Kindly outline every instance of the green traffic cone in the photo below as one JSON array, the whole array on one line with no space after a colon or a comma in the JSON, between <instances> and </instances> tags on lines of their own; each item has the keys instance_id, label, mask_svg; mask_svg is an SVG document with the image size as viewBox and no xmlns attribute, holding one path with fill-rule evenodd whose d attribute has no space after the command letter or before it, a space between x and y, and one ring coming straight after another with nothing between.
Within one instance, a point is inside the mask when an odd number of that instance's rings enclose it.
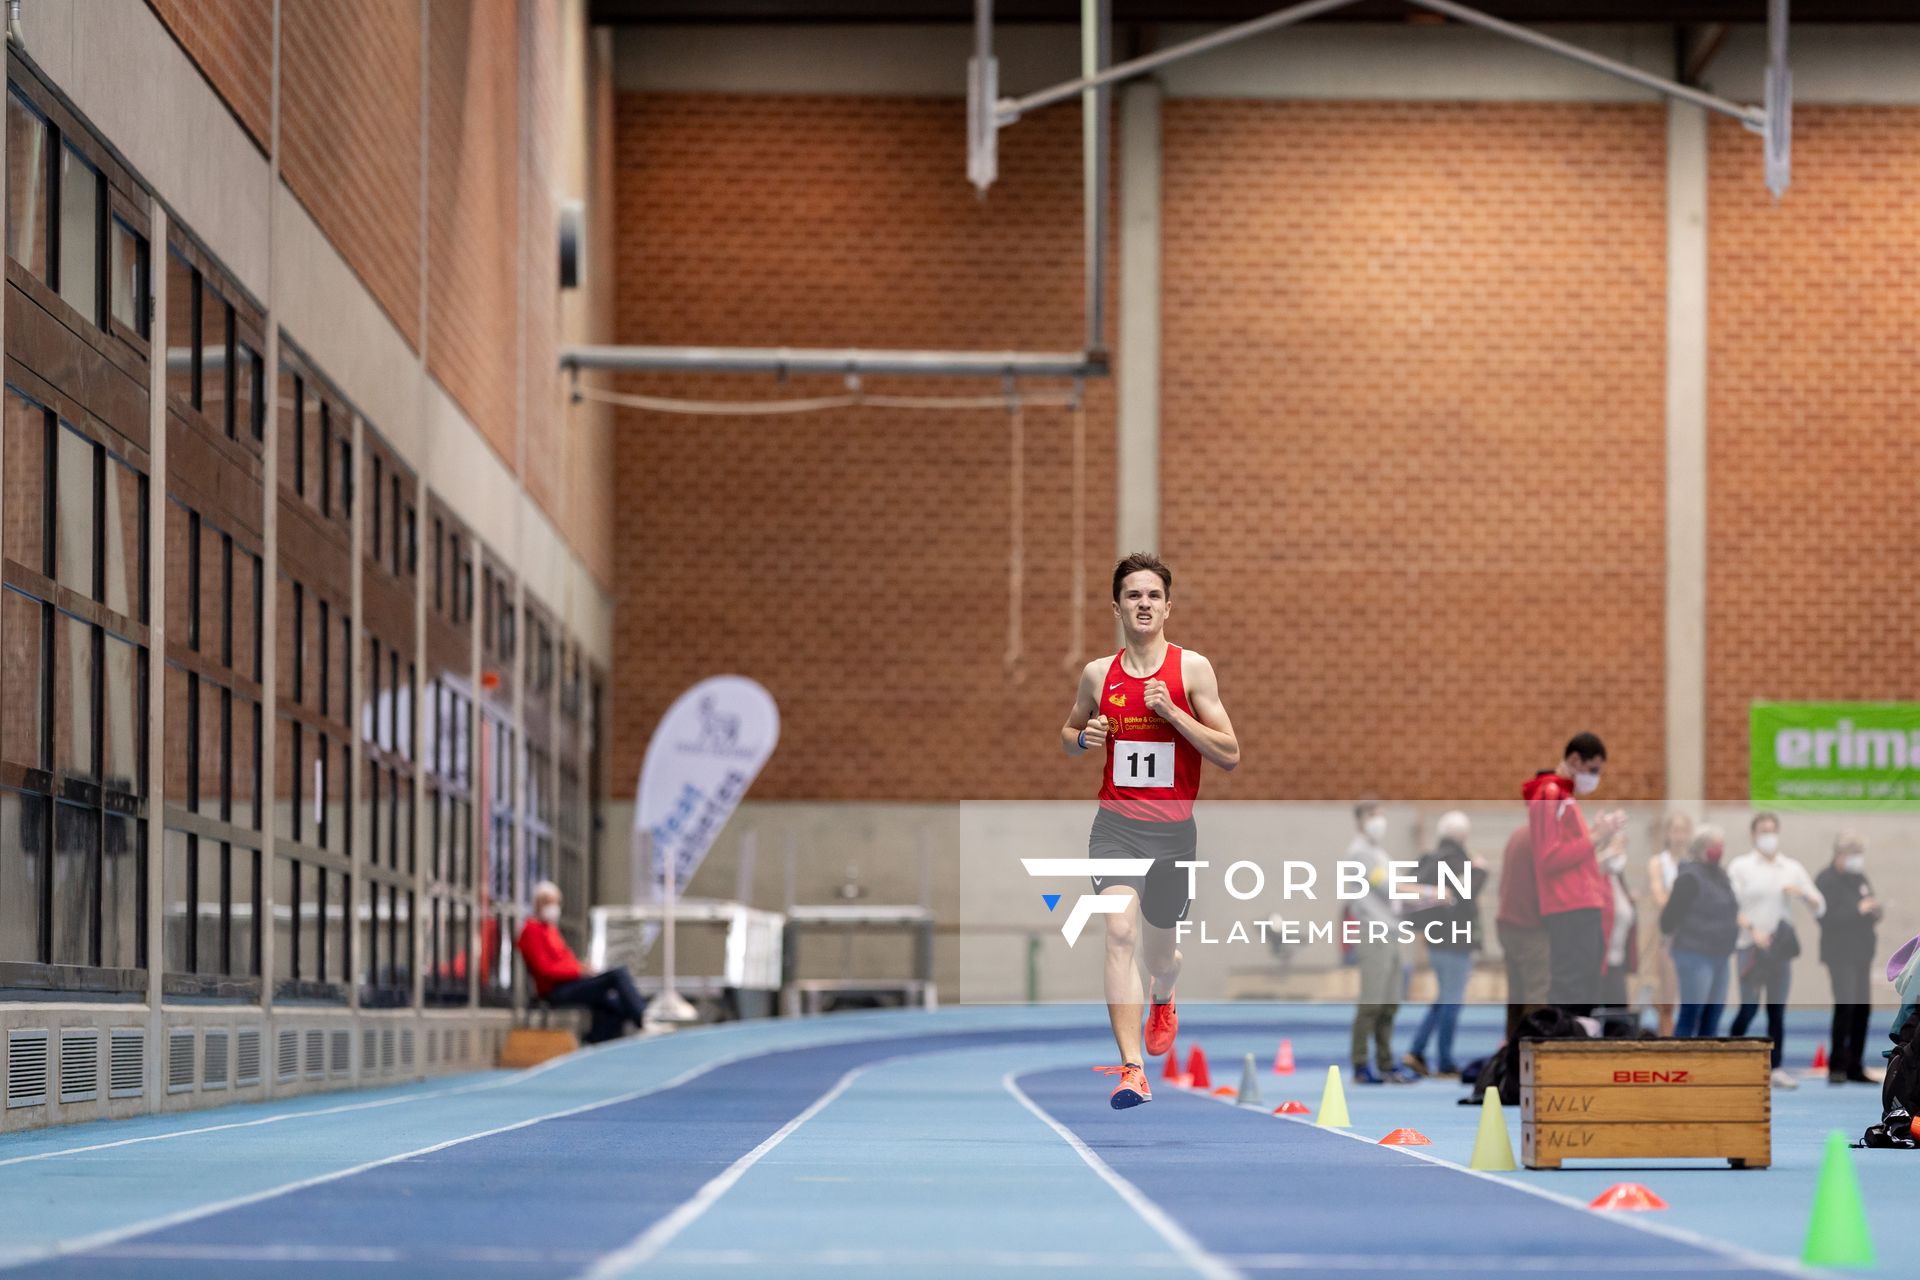
<instances>
[{"instance_id":1,"label":"green traffic cone","mask_svg":"<svg viewBox=\"0 0 1920 1280\"><path fill-rule=\"evenodd\" d=\"M1501 1172L1516 1170L1516 1166L1497 1088L1490 1088L1484 1091L1480 1122L1470 1161L1470 1169Z\"/></svg>"},{"instance_id":2,"label":"green traffic cone","mask_svg":"<svg viewBox=\"0 0 1920 1280\"><path fill-rule=\"evenodd\" d=\"M1828 1137L1803 1250L1803 1262L1817 1266L1870 1268L1876 1265L1876 1257L1847 1140L1844 1134L1834 1131Z\"/></svg>"}]
</instances>

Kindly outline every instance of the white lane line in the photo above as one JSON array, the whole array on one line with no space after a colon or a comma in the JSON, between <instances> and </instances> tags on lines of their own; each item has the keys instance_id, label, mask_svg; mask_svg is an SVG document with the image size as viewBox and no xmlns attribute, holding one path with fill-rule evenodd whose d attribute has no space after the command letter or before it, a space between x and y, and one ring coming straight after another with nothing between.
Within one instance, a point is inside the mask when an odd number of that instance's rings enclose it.
<instances>
[{"instance_id":1,"label":"white lane line","mask_svg":"<svg viewBox=\"0 0 1920 1280\"><path fill-rule=\"evenodd\" d=\"M1623 1228L1635 1229L1705 1250L1750 1268L1765 1270L1802 1280L1826 1280L1829 1273L1688 1230L1654 1222L1637 1213L1613 1213L1606 1220ZM1511 1180L1412 1148L1396 1146L1389 1150L1435 1166L1533 1196L1591 1215L1596 1212L1584 1201L1525 1181ZM1379 1144L1361 1135L1340 1129L1324 1129L1301 1117L1264 1113L1266 1118L1309 1127L1378 1148ZM1249 1112L1253 1108L1240 1106L1230 1097L1192 1093L1194 1097Z\"/></svg>"},{"instance_id":2,"label":"white lane line","mask_svg":"<svg viewBox=\"0 0 1920 1280\"><path fill-rule=\"evenodd\" d=\"M893 1274L908 1268L939 1268L944 1274L958 1274L982 1268L1059 1269L1142 1270L1161 1275L1182 1261L1172 1253L1102 1254L1076 1251L950 1250L843 1249L778 1253L743 1249L739 1250L676 1250L671 1260L674 1264L755 1268L757 1274L773 1274L796 1265L889 1268Z\"/></svg>"},{"instance_id":3,"label":"white lane line","mask_svg":"<svg viewBox=\"0 0 1920 1280\"><path fill-rule=\"evenodd\" d=\"M595 1266L580 1274L588 1280L601 1280L641 1266L652 1259L677 1235L695 1222L760 1160L831 1103L867 1071L920 1054L906 1054L864 1064L845 1073L834 1086L788 1122L709 1181L693 1195L622 1248L602 1257Z\"/></svg>"},{"instance_id":4,"label":"white lane line","mask_svg":"<svg viewBox=\"0 0 1920 1280\"><path fill-rule=\"evenodd\" d=\"M1111 1186L1130 1207L1157 1233L1163 1238L1185 1264L1209 1280L1241 1280L1241 1272L1209 1252L1133 1184L1117 1173L1082 1140L1035 1103L1018 1085L1015 1072L1009 1071L1002 1079L1003 1088L1070 1146L1092 1170Z\"/></svg>"},{"instance_id":5,"label":"white lane line","mask_svg":"<svg viewBox=\"0 0 1920 1280\"><path fill-rule=\"evenodd\" d=\"M256 1127L296 1120L329 1116L489 1091L524 1082L559 1066L571 1058L578 1063L579 1056L612 1048L612 1043L605 1046L587 1046L571 1054L511 1073L506 1076L443 1089L431 1090L321 1108L284 1112L242 1121L235 1121L97 1143L0 1159L0 1168L175 1139Z\"/></svg>"},{"instance_id":6,"label":"white lane line","mask_svg":"<svg viewBox=\"0 0 1920 1280\"><path fill-rule=\"evenodd\" d=\"M0 1270L50 1258L87 1253L147 1233L162 1230L387 1166L486 1138L620 1104L677 1087L732 1062L760 1055L756 1051L714 1060L658 1084L443 1141L434 1144L232 1198L179 1211L34 1250L21 1250L0 1259Z\"/></svg>"}]
</instances>

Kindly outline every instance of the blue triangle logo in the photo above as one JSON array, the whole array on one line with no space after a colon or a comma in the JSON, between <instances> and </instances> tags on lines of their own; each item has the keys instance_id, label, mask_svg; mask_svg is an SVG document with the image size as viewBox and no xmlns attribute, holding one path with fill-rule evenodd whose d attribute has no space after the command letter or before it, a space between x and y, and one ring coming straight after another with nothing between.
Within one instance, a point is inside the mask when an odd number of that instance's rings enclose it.
<instances>
[{"instance_id":1,"label":"blue triangle logo","mask_svg":"<svg viewBox=\"0 0 1920 1280\"><path fill-rule=\"evenodd\" d=\"M1062 895L1058 894L1043 894L1042 897L1050 912L1055 909Z\"/></svg>"}]
</instances>

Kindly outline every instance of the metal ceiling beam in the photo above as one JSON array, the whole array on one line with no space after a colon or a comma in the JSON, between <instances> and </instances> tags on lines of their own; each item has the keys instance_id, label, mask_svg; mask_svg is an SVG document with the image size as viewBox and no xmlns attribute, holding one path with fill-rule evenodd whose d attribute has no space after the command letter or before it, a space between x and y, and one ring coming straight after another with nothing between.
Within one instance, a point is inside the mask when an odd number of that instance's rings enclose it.
<instances>
[{"instance_id":1,"label":"metal ceiling beam","mask_svg":"<svg viewBox=\"0 0 1920 1280\"><path fill-rule=\"evenodd\" d=\"M850 376L875 375L935 376L988 376L1010 378L1075 378L1107 375L1108 367L1103 352L1046 352L633 346L580 345L562 348L560 359L562 369L628 372L696 372Z\"/></svg>"}]
</instances>

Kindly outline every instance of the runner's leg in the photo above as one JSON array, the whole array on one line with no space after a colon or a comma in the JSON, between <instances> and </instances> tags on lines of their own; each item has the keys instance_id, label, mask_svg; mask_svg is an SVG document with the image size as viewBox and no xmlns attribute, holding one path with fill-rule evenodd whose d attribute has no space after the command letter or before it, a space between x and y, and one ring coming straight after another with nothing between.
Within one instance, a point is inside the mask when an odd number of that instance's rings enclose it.
<instances>
[{"instance_id":1,"label":"runner's leg","mask_svg":"<svg viewBox=\"0 0 1920 1280\"><path fill-rule=\"evenodd\" d=\"M1144 999L1138 966L1141 926L1138 894L1132 887L1115 885L1102 890L1102 896L1124 894L1132 899L1126 911L1106 915L1105 988L1110 1020L1122 1062L1143 1065L1142 1022Z\"/></svg>"}]
</instances>

